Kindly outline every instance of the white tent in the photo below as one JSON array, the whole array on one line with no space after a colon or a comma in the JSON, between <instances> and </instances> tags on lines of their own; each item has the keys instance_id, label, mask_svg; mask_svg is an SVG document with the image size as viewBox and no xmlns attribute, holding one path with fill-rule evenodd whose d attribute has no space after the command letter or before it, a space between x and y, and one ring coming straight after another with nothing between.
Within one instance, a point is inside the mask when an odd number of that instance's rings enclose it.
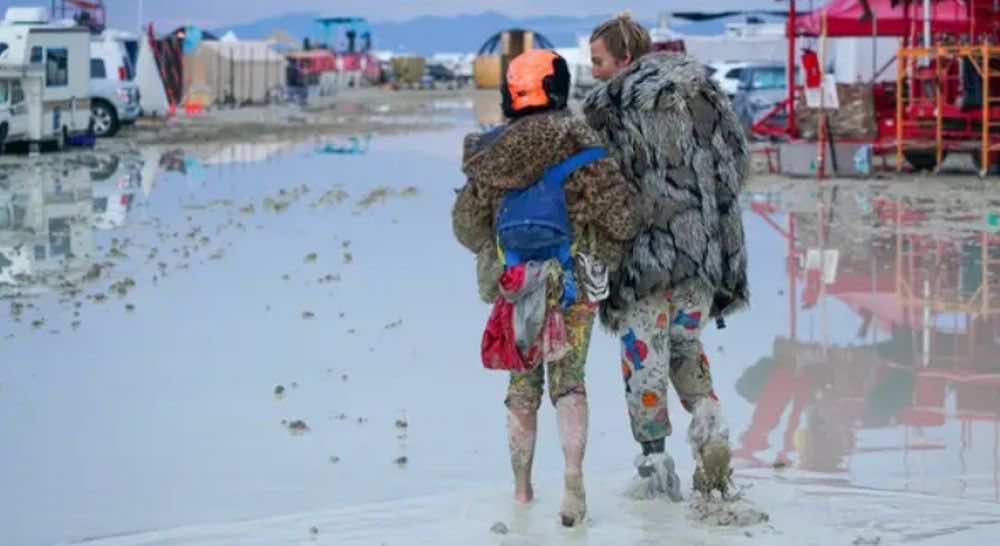
<instances>
[{"instance_id":1,"label":"white tent","mask_svg":"<svg viewBox=\"0 0 1000 546\"><path fill-rule=\"evenodd\" d=\"M149 37L145 36L140 40L135 79L140 91L140 103L144 116L164 116L168 113L169 104L163 82L154 56Z\"/></svg>"}]
</instances>

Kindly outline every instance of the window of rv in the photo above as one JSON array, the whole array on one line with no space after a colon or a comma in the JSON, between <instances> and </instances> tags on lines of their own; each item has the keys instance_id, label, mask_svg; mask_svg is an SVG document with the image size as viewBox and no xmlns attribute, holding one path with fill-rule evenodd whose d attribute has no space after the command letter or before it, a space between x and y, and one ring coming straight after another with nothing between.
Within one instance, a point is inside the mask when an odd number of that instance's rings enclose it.
<instances>
[{"instance_id":1,"label":"window of rv","mask_svg":"<svg viewBox=\"0 0 1000 546\"><path fill-rule=\"evenodd\" d=\"M9 80L0 80L0 104L4 105L8 103L10 97L9 94Z\"/></svg>"},{"instance_id":2,"label":"window of rv","mask_svg":"<svg viewBox=\"0 0 1000 546\"><path fill-rule=\"evenodd\" d=\"M0 56L1 56L9 49L9 45L8 44L4 42L0 42Z\"/></svg>"},{"instance_id":3,"label":"window of rv","mask_svg":"<svg viewBox=\"0 0 1000 546\"><path fill-rule=\"evenodd\" d=\"M25 102L25 97L21 82L17 80L13 80L11 83L11 102L12 106L18 106Z\"/></svg>"},{"instance_id":4,"label":"window of rv","mask_svg":"<svg viewBox=\"0 0 1000 546\"><path fill-rule=\"evenodd\" d=\"M106 67L103 59L92 58L90 62L90 74L92 79L107 79Z\"/></svg>"},{"instance_id":5,"label":"window of rv","mask_svg":"<svg viewBox=\"0 0 1000 546\"><path fill-rule=\"evenodd\" d=\"M46 87L60 87L68 85L68 50L64 48L48 49L46 52Z\"/></svg>"}]
</instances>

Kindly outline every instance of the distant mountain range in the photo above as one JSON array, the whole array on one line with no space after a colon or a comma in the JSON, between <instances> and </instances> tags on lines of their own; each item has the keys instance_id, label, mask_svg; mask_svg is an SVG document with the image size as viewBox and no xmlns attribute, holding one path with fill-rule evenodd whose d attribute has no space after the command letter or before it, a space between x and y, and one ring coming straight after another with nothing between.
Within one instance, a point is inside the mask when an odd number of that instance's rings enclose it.
<instances>
[{"instance_id":1,"label":"distant mountain range","mask_svg":"<svg viewBox=\"0 0 1000 546\"><path fill-rule=\"evenodd\" d=\"M502 30L510 28L525 28L542 34L557 47L574 47L578 36L588 35L592 29L607 17L601 16L577 17L546 16L542 17L514 18L495 12L485 12L477 15L463 15L450 17L424 16L402 22L370 22L374 49L427 55L437 52L476 52L489 37ZM268 18L247 24L211 30L219 35L232 30L240 39L262 39L281 29L300 42L303 38L322 39L322 31L314 20L321 15L316 12L302 12ZM684 24L676 21L672 28L685 33L705 35L721 33L727 23L740 17ZM649 27L655 26L655 21L641 21Z\"/></svg>"}]
</instances>

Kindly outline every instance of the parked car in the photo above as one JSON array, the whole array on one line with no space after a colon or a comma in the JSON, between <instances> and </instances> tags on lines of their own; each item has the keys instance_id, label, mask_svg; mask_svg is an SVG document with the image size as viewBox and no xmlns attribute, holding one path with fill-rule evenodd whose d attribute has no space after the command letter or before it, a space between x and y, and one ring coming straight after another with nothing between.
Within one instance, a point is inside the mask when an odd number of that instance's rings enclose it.
<instances>
[{"instance_id":1,"label":"parked car","mask_svg":"<svg viewBox=\"0 0 1000 546\"><path fill-rule=\"evenodd\" d=\"M122 125L132 124L141 115L140 97L138 85L134 81L134 71L123 44L119 41L108 36L102 36L91 40L91 58L90 63L91 85L91 106L94 131L98 137L110 137L115 135Z\"/></svg>"},{"instance_id":2,"label":"parked car","mask_svg":"<svg viewBox=\"0 0 1000 546\"><path fill-rule=\"evenodd\" d=\"M742 68L742 77L736 94L732 101L733 108L745 129L749 131L753 124L766 114L787 97L787 82L786 69L783 64L752 64Z\"/></svg>"},{"instance_id":3,"label":"parked car","mask_svg":"<svg viewBox=\"0 0 1000 546\"><path fill-rule=\"evenodd\" d=\"M707 69L711 78L717 83L722 91L732 100L737 93L741 81L746 68L752 65L752 63L744 62L712 62L707 65Z\"/></svg>"},{"instance_id":4,"label":"parked car","mask_svg":"<svg viewBox=\"0 0 1000 546\"><path fill-rule=\"evenodd\" d=\"M430 78L430 87L443 87L448 89L452 89L458 86L457 78L454 72L442 63L428 63L426 66L425 79Z\"/></svg>"}]
</instances>

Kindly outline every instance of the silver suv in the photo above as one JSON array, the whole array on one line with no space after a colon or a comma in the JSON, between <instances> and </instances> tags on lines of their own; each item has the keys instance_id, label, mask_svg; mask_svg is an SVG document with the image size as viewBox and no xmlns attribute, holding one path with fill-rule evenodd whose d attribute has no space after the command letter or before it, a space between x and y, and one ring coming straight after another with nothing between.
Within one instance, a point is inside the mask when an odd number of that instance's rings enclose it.
<instances>
[{"instance_id":1,"label":"silver suv","mask_svg":"<svg viewBox=\"0 0 1000 546\"><path fill-rule=\"evenodd\" d=\"M132 124L141 115L140 97L138 85L133 81L134 72L123 46L120 42L109 37L99 37L91 41L91 59L90 63L91 81L90 85L92 118L95 134L99 137L110 137L115 135L122 125Z\"/></svg>"},{"instance_id":2,"label":"silver suv","mask_svg":"<svg viewBox=\"0 0 1000 546\"><path fill-rule=\"evenodd\" d=\"M787 72L784 64L760 63L754 63L743 66L740 80L736 94L732 101L733 108L745 128L748 132L752 125L787 97Z\"/></svg>"}]
</instances>

